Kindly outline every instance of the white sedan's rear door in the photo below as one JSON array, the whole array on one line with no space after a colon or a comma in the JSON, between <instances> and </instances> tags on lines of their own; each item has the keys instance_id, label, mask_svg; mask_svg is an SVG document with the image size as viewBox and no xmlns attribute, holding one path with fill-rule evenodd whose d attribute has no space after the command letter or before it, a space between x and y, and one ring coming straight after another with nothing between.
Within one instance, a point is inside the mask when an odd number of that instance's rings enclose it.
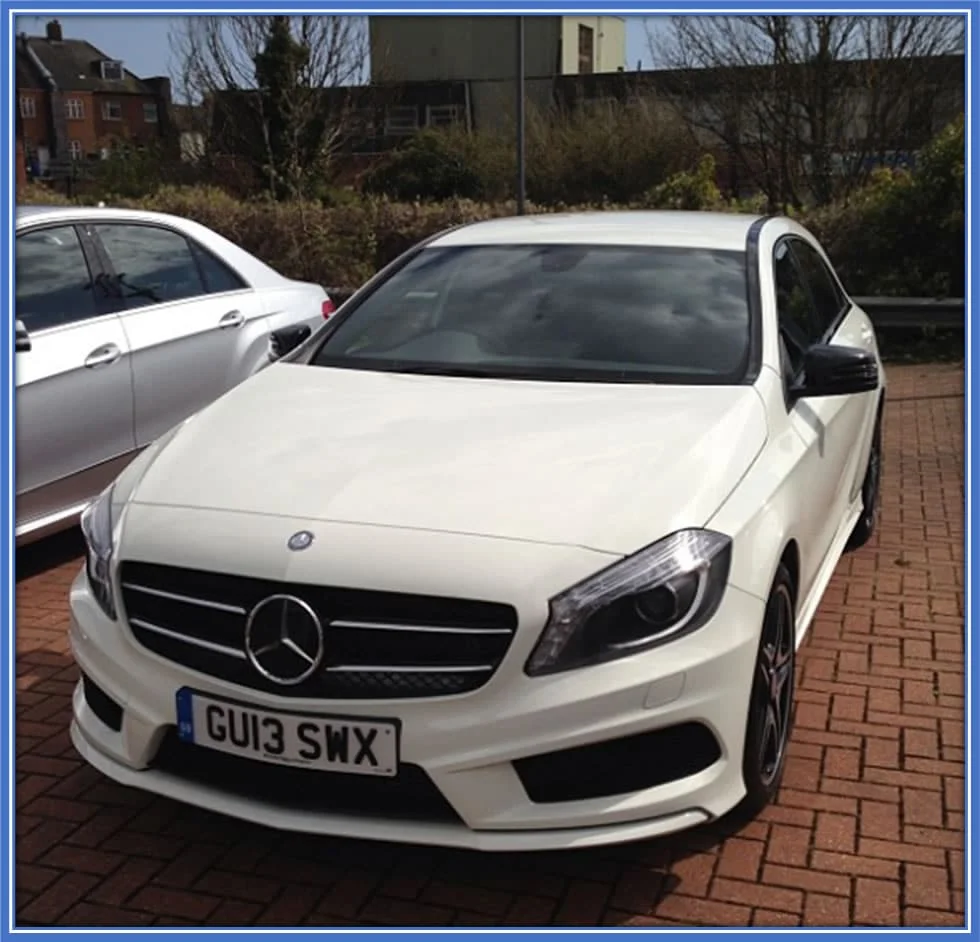
<instances>
[{"instance_id":1,"label":"white sedan's rear door","mask_svg":"<svg viewBox=\"0 0 980 942\"><path fill-rule=\"evenodd\" d=\"M268 351L268 323L260 296L226 265L180 232L162 225L121 221L92 226L111 266L120 297L120 317L131 349L136 439L139 446L146 445L241 382Z\"/></svg>"}]
</instances>

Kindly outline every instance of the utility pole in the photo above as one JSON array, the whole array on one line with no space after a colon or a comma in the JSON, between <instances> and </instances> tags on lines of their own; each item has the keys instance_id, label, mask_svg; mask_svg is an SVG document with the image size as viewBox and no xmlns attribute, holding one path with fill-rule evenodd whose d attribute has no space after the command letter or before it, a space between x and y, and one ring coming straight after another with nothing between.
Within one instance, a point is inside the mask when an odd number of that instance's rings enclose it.
<instances>
[{"instance_id":1,"label":"utility pole","mask_svg":"<svg viewBox=\"0 0 980 942\"><path fill-rule=\"evenodd\" d=\"M517 214L522 216L525 212L526 190L525 157L525 48L524 17L519 15L516 19L517 45L516 80L516 135L517 157L517 181L516 192Z\"/></svg>"}]
</instances>

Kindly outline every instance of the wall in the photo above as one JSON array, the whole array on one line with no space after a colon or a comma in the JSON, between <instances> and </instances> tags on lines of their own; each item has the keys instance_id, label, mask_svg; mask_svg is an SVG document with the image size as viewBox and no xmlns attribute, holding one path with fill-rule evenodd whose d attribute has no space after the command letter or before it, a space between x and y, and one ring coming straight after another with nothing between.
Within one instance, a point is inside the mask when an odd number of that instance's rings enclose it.
<instances>
[{"instance_id":1,"label":"wall","mask_svg":"<svg viewBox=\"0 0 980 942\"><path fill-rule=\"evenodd\" d=\"M164 105L151 96L112 94L101 94L95 95L94 128L95 138L100 146L114 138L146 143L156 140L160 136ZM107 120L103 117L102 110L103 102L118 102L121 107L121 120ZM158 121L154 123L145 121L143 106L147 103L157 103Z\"/></svg>"},{"instance_id":2,"label":"wall","mask_svg":"<svg viewBox=\"0 0 980 942\"><path fill-rule=\"evenodd\" d=\"M85 91L62 91L63 107L67 110L67 103L74 98L81 101L83 105L83 115L81 119L69 118L65 110L66 133L69 148L71 141L79 141L82 148L82 155L86 156L98 152L98 141L95 122L95 109L97 104L92 93ZM68 158L68 151L63 157Z\"/></svg>"},{"instance_id":3,"label":"wall","mask_svg":"<svg viewBox=\"0 0 980 942\"><path fill-rule=\"evenodd\" d=\"M561 74L575 74L579 73L578 48L578 29L581 24L593 29L595 54L594 72L613 72L626 68L626 27L624 18L615 16L568 16L563 18L562 27L561 58Z\"/></svg>"},{"instance_id":4,"label":"wall","mask_svg":"<svg viewBox=\"0 0 980 942\"><path fill-rule=\"evenodd\" d=\"M470 82L471 105L474 129L482 130L514 131L516 110L516 86L514 80L507 82ZM553 79L528 79L525 83L526 110L536 109L540 112L546 112L553 104Z\"/></svg>"},{"instance_id":5,"label":"wall","mask_svg":"<svg viewBox=\"0 0 980 942\"><path fill-rule=\"evenodd\" d=\"M516 16L374 16L369 19L372 82L406 82L436 80L513 81L516 70ZM525 21L525 70L528 77L553 75L557 71L562 17L542 16L526 16Z\"/></svg>"},{"instance_id":6,"label":"wall","mask_svg":"<svg viewBox=\"0 0 980 942\"><path fill-rule=\"evenodd\" d=\"M16 186L19 187L26 185L27 179L24 146L19 137L16 141L15 150L16 178Z\"/></svg>"}]
</instances>

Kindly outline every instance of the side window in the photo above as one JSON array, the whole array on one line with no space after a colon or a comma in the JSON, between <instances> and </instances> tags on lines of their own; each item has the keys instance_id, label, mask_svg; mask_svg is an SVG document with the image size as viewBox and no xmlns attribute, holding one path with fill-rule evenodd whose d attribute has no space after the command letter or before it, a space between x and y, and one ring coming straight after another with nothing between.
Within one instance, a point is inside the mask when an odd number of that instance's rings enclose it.
<instances>
[{"instance_id":1,"label":"side window","mask_svg":"<svg viewBox=\"0 0 980 942\"><path fill-rule=\"evenodd\" d=\"M845 301L836 281L828 269L826 264L818 252L808 243L795 238L791 247L812 295L820 338L825 335L843 309Z\"/></svg>"},{"instance_id":2,"label":"side window","mask_svg":"<svg viewBox=\"0 0 980 942\"><path fill-rule=\"evenodd\" d=\"M23 321L29 333L79 322L98 316L99 312L94 294L92 278L76 229L72 226L62 226L24 233L16 238L16 268L15 273L16 317Z\"/></svg>"},{"instance_id":3,"label":"side window","mask_svg":"<svg viewBox=\"0 0 980 942\"><path fill-rule=\"evenodd\" d=\"M241 277L222 261L205 249L195 243L191 243L194 254L197 260L204 279L206 291L210 294L243 290L250 287Z\"/></svg>"},{"instance_id":4,"label":"side window","mask_svg":"<svg viewBox=\"0 0 980 942\"><path fill-rule=\"evenodd\" d=\"M813 318L810 300L803 278L786 241L777 246L774 257L774 269L777 309L780 335L783 347L788 358L788 371L795 376L802 367L804 353L816 339L817 331Z\"/></svg>"},{"instance_id":5,"label":"side window","mask_svg":"<svg viewBox=\"0 0 980 942\"><path fill-rule=\"evenodd\" d=\"M93 227L104 247L115 271L117 284L122 298L129 309L201 296L207 293L196 260L186 239L175 232L153 226L134 224L101 224Z\"/></svg>"}]
</instances>

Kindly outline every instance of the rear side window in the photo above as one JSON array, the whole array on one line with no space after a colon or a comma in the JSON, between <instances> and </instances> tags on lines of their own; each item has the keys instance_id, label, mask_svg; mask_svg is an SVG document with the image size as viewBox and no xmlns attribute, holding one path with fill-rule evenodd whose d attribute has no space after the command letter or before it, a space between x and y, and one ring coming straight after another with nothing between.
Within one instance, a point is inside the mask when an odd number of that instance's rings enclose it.
<instances>
[{"instance_id":1,"label":"rear side window","mask_svg":"<svg viewBox=\"0 0 980 942\"><path fill-rule=\"evenodd\" d=\"M249 287L245 281L225 263L203 247L195 243L191 243L194 254L198 262L204 279L206 290L210 294L244 290Z\"/></svg>"},{"instance_id":2,"label":"rear side window","mask_svg":"<svg viewBox=\"0 0 980 942\"><path fill-rule=\"evenodd\" d=\"M845 300L836 281L821 256L810 244L799 239L793 239L792 249L798 261L804 278L811 292L819 335L815 341L823 337L835 323L844 308Z\"/></svg>"},{"instance_id":3,"label":"rear side window","mask_svg":"<svg viewBox=\"0 0 980 942\"><path fill-rule=\"evenodd\" d=\"M137 308L149 305L188 299L206 294L200 270L189 243L183 236L171 230L149 225L129 224L101 224L93 227L105 248L114 269L119 290L127 308Z\"/></svg>"},{"instance_id":4,"label":"rear side window","mask_svg":"<svg viewBox=\"0 0 980 942\"><path fill-rule=\"evenodd\" d=\"M22 320L29 333L83 321L99 315L93 289L92 277L76 230L72 225L44 229L19 235L16 241L16 318Z\"/></svg>"}]
</instances>

